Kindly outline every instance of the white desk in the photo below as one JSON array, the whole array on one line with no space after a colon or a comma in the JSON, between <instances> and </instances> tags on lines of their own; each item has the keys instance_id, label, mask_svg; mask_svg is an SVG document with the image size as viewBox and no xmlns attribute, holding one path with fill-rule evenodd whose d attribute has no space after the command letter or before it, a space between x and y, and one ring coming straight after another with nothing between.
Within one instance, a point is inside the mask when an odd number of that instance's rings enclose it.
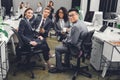
<instances>
[{"instance_id":1,"label":"white desk","mask_svg":"<svg viewBox=\"0 0 120 80\"><path fill-rule=\"evenodd\" d=\"M105 64L102 64L102 58L104 43L106 41L120 41L120 34L117 33L120 32L120 30L115 28L108 27L104 32L95 32L95 34L93 36L93 44L92 48L93 48L91 53L91 57L90 62L93 67L97 70L103 70L103 68L100 66ZM106 72L105 71L105 69L104 71L105 73L103 74L102 72L103 77L104 77ZM107 49L109 48L107 47L106 47Z\"/></svg>"},{"instance_id":2,"label":"white desk","mask_svg":"<svg viewBox=\"0 0 120 80\"><path fill-rule=\"evenodd\" d=\"M13 53L16 54L15 49L14 41L13 37L12 37L14 33L13 32L11 29L11 27L13 27L17 29L18 29L19 24L20 20L13 20L10 19L6 20L3 22L9 24L9 26L5 26L4 28L8 33L8 40L7 38L6 43L9 43L7 42L11 40L12 43Z\"/></svg>"},{"instance_id":3,"label":"white desk","mask_svg":"<svg viewBox=\"0 0 120 80\"><path fill-rule=\"evenodd\" d=\"M107 71L107 70L113 62L118 62L119 64L120 60L120 41L105 41L104 44L103 51L103 55L104 61L105 63L103 68L102 77L104 77ZM116 45L116 43L117 43L117 44Z\"/></svg>"},{"instance_id":4,"label":"white desk","mask_svg":"<svg viewBox=\"0 0 120 80\"><path fill-rule=\"evenodd\" d=\"M17 29L19 24L19 21L13 21L13 20L5 20L4 23L10 24L9 25L6 25L6 26L4 25L4 28L7 32L8 33L8 38L4 36L2 36L2 42L4 42L4 45L1 47L2 68L4 68L4 70L3 69L1 69L2 71L0 72L0 76L1 74L4 74L4 76L0 77L0 80L3 80L3 78L5 78L6 77L6 75L9 68L9 63L8 63L8 53L6 49L8 48L6 47L6 43L8 43L11 40L12 43L13 52L15 54L17 53L15 51L14 39L13 39L13 35L14 34L13 31L11 30L11 27L13 27ZM5 63L5 62L7 62ZM7 61L6 61L7 60Z\"/></svg>"},{"instance_id":5,"label":"white desk","mask_svg":"<svg viewBox=\"0 0 120 80\"><path fill-rule=\"evenodd\" d=\"M120 41L116 42L118 41L114 41L110 42L104 42L103 54L104 58L105 56L107 60L113 62L120 62L120 52L119 54L120 47ZM112 43L119 43L118 45Z\"/></svg>"},{"instance_id":6,"label":"white desk","mask_svg":"<svg viewBox=\"0 0 120 80\"><path fill-rule=\"evenodd\" d=\"M9 53L7 51L6 44L3 40L1 43L0 41L0 80L3 80L6 76L9 69L8 55L7 53Z\"/></svg>"}]
</instances>

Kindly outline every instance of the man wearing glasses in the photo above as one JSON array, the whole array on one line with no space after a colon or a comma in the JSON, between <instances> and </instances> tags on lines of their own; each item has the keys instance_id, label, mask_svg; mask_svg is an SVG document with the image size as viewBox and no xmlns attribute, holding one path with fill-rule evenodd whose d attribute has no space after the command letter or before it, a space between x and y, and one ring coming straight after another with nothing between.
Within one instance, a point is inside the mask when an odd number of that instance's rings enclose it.
<instances>
[{"instance_id":1,"label":"man wearing glasses","mask_svg":"<svg viewBox=\"0 0 120 80\"><path fill-rule=\"evenodd\" d=\"M50 73L59 73L65 71L63 70L70 67L70 62L69 58L70 54L76 55L76 53L77 55L76 50L79 50L81 43L85 36L86 34L87 36L88 31L87 27L84 23L83 21L79 20L79 11L76 9L70 9L68 12L69 21L72 23L72 27L69 34L65 40L64 40L62 45L60 45L55 48L56 60L56 67L52 69L49 70ZM73 53L71 53L70 48L68 45L70 45L77 48L72 49L74 48L71 48ZM65 52L64 59L64 63L62 63L62 54L64 54Z\"/></svg>"}]
</instances>

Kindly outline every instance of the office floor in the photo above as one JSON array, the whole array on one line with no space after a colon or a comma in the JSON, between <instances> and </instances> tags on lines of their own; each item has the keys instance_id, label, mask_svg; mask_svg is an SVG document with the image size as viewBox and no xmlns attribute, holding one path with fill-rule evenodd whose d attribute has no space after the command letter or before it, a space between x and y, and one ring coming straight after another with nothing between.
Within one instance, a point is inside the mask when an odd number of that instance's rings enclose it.
<instances>
[{"instance_id":1,"label":"office floor","mask_svg":"<svg viewBox=\"0 0 120 80\"><path fill-rule=\"evenodd\" d=\"M50 73L48 73L48 68L45 69L47 70L34 69L35 77L34 79L30 78L30 73L26 71L19 71L16 76L13 76L12 73L13 69L12 65L10 65L10 69L8 75L8 80L72 80L72 78L73 72L69 72L59 73L54 74ZM88 71L92 74L92 78L88 78L84 76L80 75L78 75L76 80L108 80L105 78L104 79L99 77L99 79L98 79L98 75L100 75L100 71L99 73L96 71L90 66L89 65L90 70ZM48 43L51 49L51 53L54 54L55 45L56 46L60 44L60 42L59 42L54 38L48 38ZM55 58L50 58L50 62L53 64L55 64ZM10 60L10 64L12 64L12 59L11 58L14 56L11 55L9 56L10 58L9 62ZM120 80L120 76L119 78L117 77L115 77L115 79L108 79L111 80ZM90 65L88 60L87 62L86 60L86 64ZM111 77L109 78L113 78L114 77Z\"/></svg>"}]
</instances>

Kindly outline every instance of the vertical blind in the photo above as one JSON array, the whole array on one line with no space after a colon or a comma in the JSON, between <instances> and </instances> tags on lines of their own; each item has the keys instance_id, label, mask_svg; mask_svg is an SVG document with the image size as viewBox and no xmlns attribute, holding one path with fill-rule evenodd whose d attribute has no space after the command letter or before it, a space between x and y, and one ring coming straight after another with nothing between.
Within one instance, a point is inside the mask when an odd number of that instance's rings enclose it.
<instances>
[{"instance_id":1,"label":"vertical blind","mask_svg":"<svg viewBox=\"0 0 120 80\"><path fill-rule=\"evenodd\" d=\"M100 0L100 2L99 11L108 12L116 12L117 6L117 4L118 0Z\"/></svg>"}]
</instances>

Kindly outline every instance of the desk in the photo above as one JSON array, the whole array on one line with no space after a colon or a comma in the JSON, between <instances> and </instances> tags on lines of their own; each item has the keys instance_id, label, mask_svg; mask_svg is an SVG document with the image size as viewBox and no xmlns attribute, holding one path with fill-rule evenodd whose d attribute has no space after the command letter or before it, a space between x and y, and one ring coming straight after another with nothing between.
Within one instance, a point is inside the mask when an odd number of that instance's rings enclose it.
<instances>
[{"instance_id":1,"label":"desk","mask_svg":"<svg viewBox=\"0 0 120 80\"><path fill-rule=\"evenodd\" d=\"M12 32L11 27L14 27L16 30L18 28L20 20L15 20L7 19L9 20L4 20L4 23L9 24L9 26L5 26L4 28L8 33L8 40L7 38L6 43L9 43L7 42L11 40L13 51L14 55L15 53L16 55L14 42L13 35L14 34L13 31Z\"/></svg>"},{"instance_id":2,"label":"desk","mask_svg":"<svg viewBox=\"0 0 120 80\"><path fill-rule=\"evenodd\" d=\"M7 52L6 43L3 41L1 41L0 44L0 80L3 80L6 76L9 69L8 55L7 53L9 52Z\"/></svg>"},{"instance_id":3,"label":"desk","mask_svg":"<svg viewBox=\"0 0 120 80\"><path fill-rule=\"evenodd\" d=\"M13 36L14 33L13 32L11 29L11 27L13 27L17 29L18 27L19 21L15 21L8 19L10 20L6 20L3 22L8 24L9 25L4 25L4 29L6 30L8 34L8 38L7 38L4 36L2 36L2 40L1 41L3 45L0 47L1 49L1 56L2 62L1 63L2 67L0 73L1 76L2 75L2 77L0 76L0 79L1 80L3 80L6 76L9 68L8 57L8 53L6 45L11 39L13 51L14 54L17 54L15 52L15 48ZM3 76L2 74L4 74ZM6 60L7 60L7 61L6 62ZM3 71L3 69L4 69L4 70Z\"/></svg>"},{"instance_id":4,"label":"desk","mask_svg":"<svg viewBox=\"0 0 120 80\"><path fill-rule=\"evenodd\" d=\"M103 68L102 77L104 77L107 71L107 70L113 62L117 62L120 63L120 41L106 41L104 42L103 55L104 61L105 63Z\"/></svg>"},{"instance_id":5,"label":"desk","mask_svg":"<svg viewBox=\"0 0 120 80\"><path fill-rule=\"evenodd\" d=\"M105 64L102 63L102 58L104 43L106 41L120 41L120 34L117 33L120 32L120 30L115 28L108 27L104 32L95 32L95 34L93 36L92 40L93 42L91 55L90 64L97 70L103 70L103 67L101 67ZM107 46L106 48L108 48Z\"/></svg>"}]
</instances>

